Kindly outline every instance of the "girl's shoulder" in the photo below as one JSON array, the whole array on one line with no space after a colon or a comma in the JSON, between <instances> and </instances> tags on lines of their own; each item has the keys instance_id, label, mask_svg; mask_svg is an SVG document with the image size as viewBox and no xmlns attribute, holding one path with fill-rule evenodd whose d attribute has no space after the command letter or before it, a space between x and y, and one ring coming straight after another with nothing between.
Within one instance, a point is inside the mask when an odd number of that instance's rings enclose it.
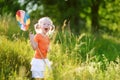
<instances>
[{"instance_id":1,"label":"girl's shoulder","mask_svg":"<svg viewBox=\"0 0 120 80\"><path fill-rule=\"evenodd\" d=\"M45 40L50 40L49 36L44 36L41 34L37 34L34 36L38 39L45 39L43 40L47 39Z\"/></svg>"},{"instance_id":2,"label":"girl's shoulder","mask_svg":"<svg viewBox=\"0 0 120 80\"><path fill-rule=\"evenodd\" d=\"M37 41L42 39L42 36L39 34L35 34L34 39L37 40Z\"/></svg>"},{"instance_id":3,"label":"girl's shoulder","mask_svg":"<svg viewBox=\"0 0 120 80\"><path fill-rule=\"evenodd\" d=\"M35 34L35 37L42 37L42 35L40 34Z\"/></svg>"}]
</instances>

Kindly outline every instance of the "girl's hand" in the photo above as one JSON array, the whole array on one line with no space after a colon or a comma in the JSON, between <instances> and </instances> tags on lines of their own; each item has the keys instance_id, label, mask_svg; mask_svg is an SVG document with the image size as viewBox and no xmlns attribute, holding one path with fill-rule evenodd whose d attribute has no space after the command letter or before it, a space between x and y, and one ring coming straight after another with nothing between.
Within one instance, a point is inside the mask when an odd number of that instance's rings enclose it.
<instances>
[{"instance_id":1,"label":"girl's hand","mask_svg":"<svg viewBox=\"0 0 120 80\"><path fill-rule=\"evenodd\" d=\"M30 39L30 43L34 51L35 50L38 48L38 43L34 41L34 34L30 33L29 35Z\"/></svg>"}]
</instances>

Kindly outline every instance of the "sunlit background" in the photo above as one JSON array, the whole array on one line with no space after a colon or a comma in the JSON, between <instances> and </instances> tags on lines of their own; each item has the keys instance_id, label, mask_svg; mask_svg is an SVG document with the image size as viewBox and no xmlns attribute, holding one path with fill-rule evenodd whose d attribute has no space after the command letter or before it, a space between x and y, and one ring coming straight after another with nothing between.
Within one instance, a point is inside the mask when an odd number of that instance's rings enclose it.
<instances>
[{"instance_id":1,"label":"sunlit background","mask_svg":"<svg viewBox=\"0 0 120 80\"><path fill-rule=\"evenodd\" d=\"M31 32L35 34L34 25L41 17L47 16L51 18L56 28L53 34L53 35L50 36L51 40L51 49L49 53L48 54L48 58L51 60L52 64L52 71L46 70L45 75L46 80L120 80L120 44L120 0L0 0L0 80L32 80L31 76L30 67L30 62L34 54L34 52L31 47L30 45L29 38L29 32ZM19 26L16 20L16 14L17 10L23 10L29 14L30 16L31 23L28 30L26 31L22 31Z\"/></svg>"}]
</instances>

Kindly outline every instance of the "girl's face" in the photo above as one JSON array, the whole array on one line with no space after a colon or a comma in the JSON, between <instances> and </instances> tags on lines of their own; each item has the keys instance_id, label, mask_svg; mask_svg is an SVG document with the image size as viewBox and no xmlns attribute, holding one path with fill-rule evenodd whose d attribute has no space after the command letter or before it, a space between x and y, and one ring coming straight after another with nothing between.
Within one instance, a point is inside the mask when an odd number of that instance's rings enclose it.
<instances>
[{"instance_id":1,"label":"girl's face","mask_svg":"<svg viewBox=\"0 0 120 80\"><path fill-rule=\"evenodd\" d=\"M40 26L41 26L41 29L44 34L46 34L50 29L51 23L48 21L43 21Z\"/></svg>"}]
</instances>

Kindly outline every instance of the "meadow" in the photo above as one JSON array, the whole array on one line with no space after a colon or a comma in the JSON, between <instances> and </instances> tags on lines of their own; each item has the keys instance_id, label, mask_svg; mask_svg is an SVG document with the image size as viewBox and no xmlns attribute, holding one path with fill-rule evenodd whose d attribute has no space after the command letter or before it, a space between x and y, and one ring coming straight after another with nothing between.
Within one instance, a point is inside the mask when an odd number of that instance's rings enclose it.
<instances>
[{"instance_id":1,"label":"meadow","mask_svg":"<svg viewBox=\"0 0 120 80\"><path fill-rule=\"evenodd\" d=\"M120 80L120 53L120 38L117 36L110 35L105 32L99 35L93 35L89 33L82 33L78 35L76 35L71 32L65 26L64 29L62 27L62 31L58 31L57 28L51 39L51 49L49 53L48 54L48 58L51 60L52 64L52 71L48 71L48 67L45 73L46 80ZM15 18L11 17L11 15L7 15L3 16L0 16L0 80L32 80L31 76L30 67L30 62L34 54L34 52L31 47L29 42L29 38L28 35L30 30L34 32L32 24L31 25L29 30L25 32L20 30L19 26L18 26L16 21Z\"/></svg>"}]
</instances>

